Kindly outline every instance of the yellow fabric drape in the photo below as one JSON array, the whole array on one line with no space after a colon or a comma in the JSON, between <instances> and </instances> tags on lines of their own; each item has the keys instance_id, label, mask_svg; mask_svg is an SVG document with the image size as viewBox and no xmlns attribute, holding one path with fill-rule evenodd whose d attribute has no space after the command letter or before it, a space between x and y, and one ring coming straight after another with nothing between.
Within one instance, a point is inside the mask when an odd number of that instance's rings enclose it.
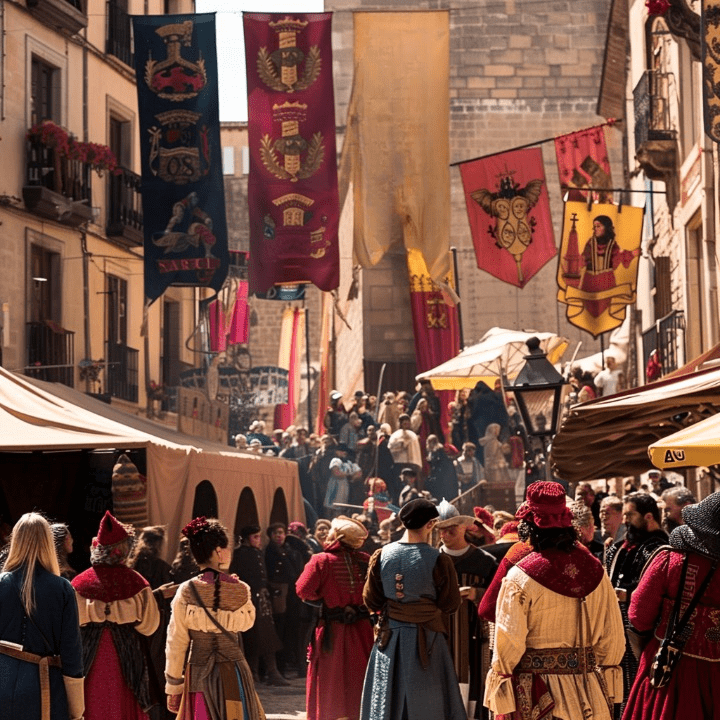
<instances>
[{"instance_id":1,"label":"yellow fabric drape","mask_svg":"<svg viewBox=\"0 0 720 720\"><path fill-rule=\"evenodd\" d=\"M355 13L355 79L348 117L348 147L352 148L353 185L355 216L354 252L356 261L365 268L375 265L396 241L421 251L433 281L442 282L450 271L449 242L450 214L449 136L449 14L441 12L386 13Z\"/></svg>"}]
</instances>

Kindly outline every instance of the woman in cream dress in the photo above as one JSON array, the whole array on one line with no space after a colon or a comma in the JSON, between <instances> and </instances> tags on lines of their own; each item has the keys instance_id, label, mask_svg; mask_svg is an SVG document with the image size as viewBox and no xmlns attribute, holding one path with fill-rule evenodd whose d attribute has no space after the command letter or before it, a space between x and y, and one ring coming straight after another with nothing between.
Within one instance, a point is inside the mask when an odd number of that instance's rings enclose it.
<instances>
[{"instance_id":1,"label":"woman in cream dress","mask_svg":"<svg viewBox=\"0 0 720 720\"><path fill-rule=\"evenodd\" d=\"M249 629L255 622L255 611L249 586L234 576L226 574L232 551L225 528L217 520L200 517L188 524L182 532L189 540L192 553L201 570L199 575L181 584L173 600L166 647L166 686L168 710L178 713L178 720L264 720L265 716L257 696L251 672L238 642L238 633Z\"/></svg>"}]
</instances>

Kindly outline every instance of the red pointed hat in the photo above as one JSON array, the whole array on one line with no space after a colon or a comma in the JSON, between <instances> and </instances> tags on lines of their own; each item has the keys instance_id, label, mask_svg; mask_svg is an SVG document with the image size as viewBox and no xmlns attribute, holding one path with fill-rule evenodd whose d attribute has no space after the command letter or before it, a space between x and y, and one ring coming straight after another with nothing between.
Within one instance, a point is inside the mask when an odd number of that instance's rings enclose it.
<instances>
[{"instance_id":1,"label":"red pointed hat","mask_svg":"<svg viewBox=\"0 0 720 720\"><path fill-rule=\"evenodd\" d=\"M94 540L93 545L99 545L106 546L113 545L127 539L129 535L125 527L107 510L105 515L101 521L97 536Z\"/></svg>"},{"instance_id":2,"label":"red pointed hat","mask_svg":"<svg viewBox=\"0 0 720 720\"><path fill-rule=\"evenodd\" d=\"M572 523L572 514L566 503L566 494L562 485L552 481L537 481L527 487L526 500L517 511L515 515L516 519L520 520L528 518L533 521L536 526L542 528L559 528L570 527Z\"/></svg>"}]
</instances>

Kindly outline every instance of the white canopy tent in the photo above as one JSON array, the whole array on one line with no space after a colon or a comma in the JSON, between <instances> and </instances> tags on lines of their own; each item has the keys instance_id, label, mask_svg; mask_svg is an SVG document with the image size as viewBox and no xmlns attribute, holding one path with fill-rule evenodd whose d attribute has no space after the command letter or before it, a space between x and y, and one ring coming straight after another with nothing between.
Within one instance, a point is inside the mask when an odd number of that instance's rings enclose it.
<instances>
[{"instance_id":1,"label":"white canopy tent","mask_svg":"<svg viewBox=\"0 0 720 720\"><path fill-rule=\"evenodd\" d=\"M494 327L487 331L480 342L461 351L457 356L434 368L418 375L416 380L429 379L436 390L456 390L464 388L472 388L479 381L484 381L492 388L496 379L502 377L514 379L524 364L524 356L528 353L526 342L530 337L537 337L550 362L554 364L560 360L568 345L568 340L553 333L525 331L517 331Z\"/></svg>"},{"instance_id":2,"label":"white canopy tent","mask_svg":"<svg viewBox=\"0 0 720 720\"><path fill-rule=\"evenodd\" d=\"M0 367L0 452L18 452L95 449L116 449L120 451L136 448L146 448L148 513L150 523L166 525L167 529L166 557L172 558L176 552L180 530L191 518L197 487L205 481L211 485L217 500L219 518L232 532L244 512L246 518L256 517L259 525L264 526L277 519L306 519L296 464L292 461L240 452L231 447L179 434L171 428L125 413L63 385L46 383L13 374Z\"/></svg>"}]
</instances>

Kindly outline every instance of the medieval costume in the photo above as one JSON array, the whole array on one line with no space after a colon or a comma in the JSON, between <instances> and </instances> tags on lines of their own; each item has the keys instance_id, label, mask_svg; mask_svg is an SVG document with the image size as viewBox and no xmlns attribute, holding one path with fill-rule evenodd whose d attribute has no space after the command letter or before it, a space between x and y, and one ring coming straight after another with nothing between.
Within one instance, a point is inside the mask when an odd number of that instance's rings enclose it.
<instances>
[{"instance_id":1,"label":"medieval costume","mask_svg":"<svg viewBox=\"0 0 720 720\"><path fill-rule=\"evenodd\" d=\"M514 720L549 717L559 720L611 720L613 699L622 695L620 664L624 648L622 622L613 588L599 561L575 540L570 511L565 507L565 492L559 483L541 481L528 486L527 499L516 515L531 532L532 550L509 569L499 592L496 615L496 644L485 693L485 705L498 716ZM550 534L549 538L563 538L555 545L545 545L532 534L567 528L566 536Z\"/></svg>"},{"instance_id":2,"label":"medieval costume","mask_svg":"<svg viewBox=\"0 0 720 720\"><path fill-rule=\"evenodd\" d=\"M465 527L473 523L474 518L460 515L458 509L445 501L438 506L441 520L436 525L444 542L453 545L443 544L439 549L452 558L461 591L466 593L456 613L450 616L448 644L469 718L488 718L487 711L483 706L484 684L490 663L489 632L488 622L478 617L477 603L493 577L497 568L496 560L484 550L468 543L464 537ZM452 526L457 528L457 549L444 532L449 533Z\"/></svg>"},{"instance_id":3,"label":"medieval costume","mask_svg":"<svg viewBox=\"0 0 720 720\"><path fill-rule=\"evenodd\" d=\"M457 678L447 646L448 617L460 605L460 595L452 559L424 542L398 541L384 546L372 556L363 595L366 606L372 611L380 614L377 638L369 660L363 692L361 715L362 720L438 720L466 720L467 716L458 687ZM407 530L419 535L432 519L438 516L437 508L427 500L421 498L411 501L401 509L399 516Z\"/></svg>"},{"instance_id":4,"label":"medieval costume","mask_svg":"<svg viewBox=\"0 0 720 720\"><path fill-rule=\"evenodd\" d=\"M255 623L243 632L243 643L246 657L255 677L259 676L259 661L262 656L264 663L270 684L283 685L287 684L277 671L275 654L282 649L282 644L275 628L272 609L271 594L263 550L251 544L250 537L260 533L259 526L247 526L241 529L241 545L234 551L229 570L230 574L236 574L238 578L249 586L256 613Z\"/></svg>"},{"instance_id":5,"label":"medieval costume","mask_svg":"<svg viewBox=\"0 0 720 720\"><path fill-rule=\"evenodd\" d=\"M443 446L438 443L428 443L428 450L427 459L429 466L429 473L425 485L426 490L439 501L445 500L450 501L459 495L458 480L454 464L447 454Z\"/></svg>"},{"instance_id":6,"label":"medieval costume","mask_svg":"<svg viewBox=\"0 0 720 720\"><path fill-rule=\"evenodd\" d=\"M76 594L83 645L85 673L85 720L146 720L148 710L153 701L150 696L147 647L145 637L150 636L158 627L160 618L157 604L147 581L139 574L124 564L132 546L132 538L127 527L121 524L107 511L101 522L97 537L93 539L91 553L91 567L74 578L72 582Z\"/></svg>"},{"instance_id":7,"label":"medieval costume","mask_svg":"<svg viewBox=\"0 0 720 720\"><path fill-rule=\"evenodd\" d=\"M628 616L628 610L633 593L639 582L643 570L656 549L667 542L667 534L660 529L649 533L643 541L631 541L627 539L616 543L608 548L605 559L605 564L613 587L626 591L626 601L617 601L622 615L624 627L628 630L631 626ZM629 638L626 638L626 645L625 652L622 662L624 686L624 694L621 706L616 713L616 718L621 715L630 690L638 671L638 662L631 646Z\"/></svg>"},{"instance_id":8,"label":"medieval costume","mask_svg":"<svg viewBox=\"0 0 720 720\"><path fill-rule=\"evenodd\" d=\"M344 516L333 519L325 551L314 555L304 569L296 584L297 595L304 601L320 605L320 618L309 647L310 668L307 677L307 720L335 720L339 718L358 719L365 671L373 642L373 633L369 613L363 604L362 593L368 562L368 555L358 551L368 534L362 523Z\"/></svg>"},{"instance_id":9,"label":"medieval costume","mask_svg":"<svg viewBox=\"0 0 720 720\"><path fill-rule=\"evenodd\" d=\"M67 580L54 574L41 560L31 567L32 554L28 561L13 565L12 570L0 574L0 717L12 720L77 720L83 715L83 680L82 647L77 617L77 606L72 588ZM32 512L20 518L10 543L19 543L32 532L32 525L41 521L49 537L50 529L44 519ZM33 611L28 615L23 600L23 588L28 570L33 573L32 586L35 603ZM51 553L53 549L48 536L46 543L47 553Z\"/></svg>"},{"instance_id":10,"label":"medieval costume","mask_svg":"<svg viewBox=\"0 0 720 720\"><path fill-rule=\"evenodd\" d=\"M257 697L251 673L238 642L237 634L250 628L256 619L249 586L231 576L208 568L198 577L187 581L180 586L173 601L166 648L166 692L171 695L181 692L182 698L178 720L230 720L235 719L256 720L264 718L264 713Z\"/></svg>"},{"instance_id":11,"label":"medieval costume","mask_svg":"<svg viewBox=\"0 0 720 720\"><path fill-rule=\"evenodd\" d=\"M629 609L629 618L634 629L651 637L640 658L638 675L630 692L623 718L629 720L659 720L667 718L681 718L685 720L718 720L720 716L720 633L718 629L720 613L720 573L714 572L688 624L688 638L667 685L657 688L652 687L649 678L654 657L667 632L668 620L678 594L682 589L682 600L679 610L680 617L707 576L720 560L720 493L716 492L697 504L684 507L682 513L684 523L671 532L669 542L671 547L658 550L633 594ZM683 562L688 564L685 573L686 582L681 584Z\"/></svg>"}]
</instances>

